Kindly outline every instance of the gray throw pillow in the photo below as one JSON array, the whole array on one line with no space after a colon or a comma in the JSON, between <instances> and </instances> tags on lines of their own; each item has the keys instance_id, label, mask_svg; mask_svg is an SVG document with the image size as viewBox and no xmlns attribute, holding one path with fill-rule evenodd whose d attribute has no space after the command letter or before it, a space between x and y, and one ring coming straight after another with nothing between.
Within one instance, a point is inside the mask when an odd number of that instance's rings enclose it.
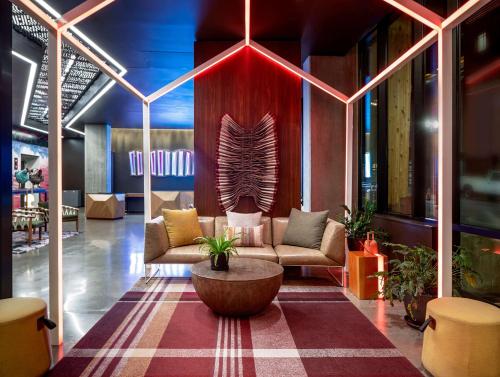
<instances>
[{"instance_id":1,"label":"gray throw pillow","mask_svg":"<svg viewBox=\"0 0 500 377\"><path fill-rule=\"evenodd\" d=\"M321 244L328 218L329 210L318 212L303 212L293 208L290 214L287 228L286 228L282 243L288 245L316 249L320 249Z\"/></svg>"}]
</instances>

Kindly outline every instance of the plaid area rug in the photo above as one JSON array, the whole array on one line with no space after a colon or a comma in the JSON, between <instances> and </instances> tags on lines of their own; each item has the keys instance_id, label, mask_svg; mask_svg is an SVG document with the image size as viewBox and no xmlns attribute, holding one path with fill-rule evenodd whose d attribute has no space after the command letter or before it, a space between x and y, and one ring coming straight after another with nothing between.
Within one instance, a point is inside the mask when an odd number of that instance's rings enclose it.
<instances>
[{"instance_id":1,"label":"plaid area rug","mask_svg":"<svg viewBox=\"0 0 500 377\"><path fill-rule=\"evenodd\" d=\"M40 241L38 238L38 231L34 231L31 247L27 242L27 237L25 232L14 232L12 242L13 246L12 253L15 254L22 254L33 251L37 249L41 248L49 244L49 236L48 232L42 232L42 238ZM62 231L62 239L66 239L72 237L77 236L80 232L72 231Z\"/></svg>"},{"instance_id":2,"label":"plaid area rug","mask_svg":"<svg viewBox=\"0 0 500 377\"><path fill-rule=\"evenodd\" d=\"M189 279L165 278L153 280L148 287L141 281L121 298L106 314L55 367L49 375L53 377L90 376L247 377L364 376L421 376L420 372L397 350L343 294L328 286L283 286L277 298L263 313L249 318L230 318L217 316L199 300Z\"/></svg>"}]
</instances>

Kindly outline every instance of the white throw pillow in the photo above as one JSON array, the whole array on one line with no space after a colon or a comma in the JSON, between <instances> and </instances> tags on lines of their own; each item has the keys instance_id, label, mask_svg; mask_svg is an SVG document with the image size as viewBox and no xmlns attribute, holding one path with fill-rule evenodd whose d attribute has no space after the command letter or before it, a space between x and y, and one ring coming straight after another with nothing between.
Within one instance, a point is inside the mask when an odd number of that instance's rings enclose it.
<instances>
[{"instance_id":1,"label":"white throw pillow","mask_svg":"<svg viewBox=\"0 0 500 377\"><path fill-rule=\"evenodd\" d=\"M226 212L228 224L229 227L255 227L261 225L262 212L250 213L240 213L227 211L229 212Z\"/></svg>"}]
</instances>

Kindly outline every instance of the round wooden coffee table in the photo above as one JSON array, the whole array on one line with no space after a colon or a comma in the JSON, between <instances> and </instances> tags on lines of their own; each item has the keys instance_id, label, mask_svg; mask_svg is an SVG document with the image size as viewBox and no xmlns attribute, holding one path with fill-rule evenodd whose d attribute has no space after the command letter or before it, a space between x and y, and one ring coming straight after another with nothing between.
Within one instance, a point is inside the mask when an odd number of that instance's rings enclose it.
<instances>
[{"instance_id":1,"label":"round wooden coffee table","mask_svg":"<svg viewBox=\"0 0 500 377\"><path fill-rule=\"evenodd\" d=\"M272 301L279 291L283 278L283 267L275 263L257 259L234 257L229 259L229 271L211 271L209 260L194 264L192 268L192 279L195 290L202 301L216 313L226 316L248 316L258 313L266 308Z\"/></svg>"}]
</instances>

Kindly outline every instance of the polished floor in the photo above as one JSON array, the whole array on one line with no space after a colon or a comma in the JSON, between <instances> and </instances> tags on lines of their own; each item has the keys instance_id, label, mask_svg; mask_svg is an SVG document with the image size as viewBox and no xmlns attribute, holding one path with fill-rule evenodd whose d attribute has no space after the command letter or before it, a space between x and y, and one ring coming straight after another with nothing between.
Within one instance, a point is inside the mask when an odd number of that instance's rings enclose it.
<instances>
[{"instance_id":1,"label":"polished floor","mask_svg":"<svg viewBox=\"0 0 500 377\"><path fill-rule=\"evenodd\" d=\"M142 215L128 215L123 219L114 221L81 219L81 234L63 241L64 301L64 347L54 349L58 359L75 344L103 315L144 274L142 260L144 228ZM419 332L408 327L402 318L404 310L400 303L392 307L386 302L375 300L361 301L349 293L348 289L339 288L383 334L387 336L400 351L416 366L422 370L420 359L422 336ZM34 296L48 300L48 248L44 247L34 252L14 256L14 296ZM287 278L296 281L298 275L305 276L304 283L310 284L312 279L323 284L332 284L328 279L329 275L316 271L300 271L292 270L287 272ZM171 276L188 276L190 272L189 266L181 265L163 266L160 275ZM74 223L64 223L64 230L70 230L74 228Z\"/></svg>"}]
</instances>

